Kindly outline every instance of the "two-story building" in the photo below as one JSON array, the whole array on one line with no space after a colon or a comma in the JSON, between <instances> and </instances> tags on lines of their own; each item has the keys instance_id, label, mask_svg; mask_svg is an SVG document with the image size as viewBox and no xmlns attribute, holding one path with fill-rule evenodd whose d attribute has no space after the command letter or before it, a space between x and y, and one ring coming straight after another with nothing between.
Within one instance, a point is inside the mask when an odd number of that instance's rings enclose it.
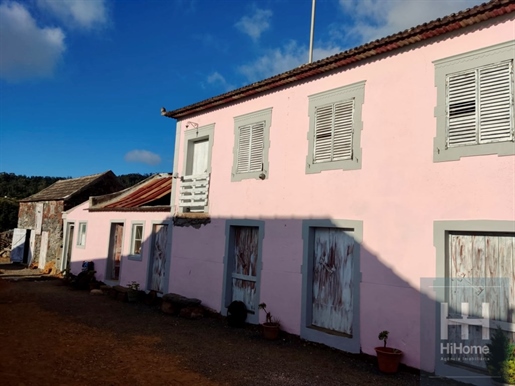
<instances>
[{"instance_id":1,"label":"two-story building","mask_svg":"<svg viewBox=\"0 0 515 386\"><path fill-rule=\"evenodd\" d=\"M482 359L442 358L437 316L445 302L451 316L481 315L481 303L490 304L489 317L513 335L515 319L515 161L514 118L515 2L496 0L398 33L189 106L162 113L177 120L172 201L173 228L169 291L202 299L203 303L224 313L232 300L243 300L250 311L248 321L259 323L258 303L264 302L285 331L347 351L374 354L380 330L390 330L389 344L404 351L404 364L443 375L475 375L485 367ZM476 279L508 278L509 284L490 291L487 284L470 284L476 302L466 311L461 286ZM456 342L465 327L451 326L450 342ZM482 327L471 321L474 340ZM445 285L430 284L442 279Z\"/></svg>"}]
</instances>

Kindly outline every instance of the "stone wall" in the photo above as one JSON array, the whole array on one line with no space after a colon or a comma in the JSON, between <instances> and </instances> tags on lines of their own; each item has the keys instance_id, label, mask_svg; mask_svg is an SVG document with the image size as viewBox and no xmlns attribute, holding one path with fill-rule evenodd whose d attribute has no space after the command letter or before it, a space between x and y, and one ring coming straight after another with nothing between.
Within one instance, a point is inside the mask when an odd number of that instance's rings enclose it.
<instances>
[{"instance_id":1,"label":"stone wall","mask_svg":"<svg viewBox=\"0 0 515 386\"><path fill-rule=\"evenodd\" d=\"M47 255L46 262L55 261L60 262L62 251L62 244L63 226L62 222L63 202L61 199L60 201L40 201L43 205L41 232L47 231L49 235ZM36 229L36 209L38 202L21 202L20 205L18 220L18 228L29 229L36 233L35 240L32 252L32 263L37 263L39 260L41 245L41 233L37 234Z\"/></svg>"}]
</instances>

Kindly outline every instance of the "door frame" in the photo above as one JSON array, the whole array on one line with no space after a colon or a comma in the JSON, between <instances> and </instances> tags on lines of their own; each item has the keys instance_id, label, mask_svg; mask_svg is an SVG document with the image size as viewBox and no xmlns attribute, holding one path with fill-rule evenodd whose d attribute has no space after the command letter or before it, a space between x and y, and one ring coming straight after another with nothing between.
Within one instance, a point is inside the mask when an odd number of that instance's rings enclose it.
<instances>
[{"instance_id":1,"label":"door frame","mask_svg":"<svg viewBox=\"0 0 515 386\"><path fill-rule=\"evenodd\" d=\"M169 284L171 276L170 267L172 240L172 233L173 225L171 221L152 221L150 227L150 233L149 237L150 243L148 250L149 256L148 254L147 272L146 279L147 281L145 287L146 291L150 291L150 287L152 276L154 246L155 233L154 228L155 225L167 225L167 242L165 256L165 265L164 269L165 275L165 280L163 284L163 295L168 293Z\"/></svg>"},{"instance_id":2,"label":"door frame","mask_svg":"<svg viewBox=\"0 0 515 386\"><path fill-rule=\"evenodd\" d=\"M123 254L124 249L125 235L125 220L111 220L109 224L109 229L108 246L106 263L105 270L104 281L114 283L119 283L122 276L123 259L124 253ZM115 224L122 224L123 228L121 244L120 267L118 279L111 279L111 272L113 268L112 266L113 262L111 261L112 257L113 237L113 230Z\"/></svg>"},{"instance_id":3,"label":"door frame","mask_svg":"<svg viewBox=\"0 0 515 386\"><path fill-rule=\"evenodd\" d=\"M312 220L303 220L302 225L303 251L302 274L301 329L301 338L311 341L321 343L334 348L352 353L359 353L361 349L360 334L360 293L361 277L360 264L361 246L363 238L363 222L358 220L314 219ZM353 259L353 313L352 324L353 332L352 336L346 336L334 333L329 330L314 327L311 323L312 319L313 263L314 233L314 228L336 228L351 232L354 240Z\"/></svg>"},{"instance_id":4,"label":"door frame","mask_svg":"<svg viewBox=\"0 0 515 386\"><path fill-rule=\"evenodd\" d=\"M263 241L265 237L264 229L265 223L264 221L243 219L232 219L230 220L226 220L225 235L226 241L225 245L224 264L224 272L222 293L221 310L222 315L227 316L227 309L232 300L232 272L234 268L234 260L230 258L233 250L234 252L234 231L233 227L258 227L258 255L256 265L256 294L255 298L256 302L256 306L260 304L261 277L262 265ZM259 308L256 307L256 312L253 314L249 313L247 316L247 322L253 324L259 324Z\"/></svg>"},{"instance_id":5,"label":"door frame","mask_svg":"<svg viewBox=\"0 0 515 386\"><path fill-rule=\"evenodd\" d=\"M64 232L63 239L64 239L63 254L61 258L61 271L65 271L66 269L71 268L71 259L73 255L73 241L75 225L75 221L66 221L64 228ZM70 263L68 266L67 256L70 252ZM71 240L69 239L71 234ZM72 230L70 233L70 228Z\"/></svg>"}]
</instances>

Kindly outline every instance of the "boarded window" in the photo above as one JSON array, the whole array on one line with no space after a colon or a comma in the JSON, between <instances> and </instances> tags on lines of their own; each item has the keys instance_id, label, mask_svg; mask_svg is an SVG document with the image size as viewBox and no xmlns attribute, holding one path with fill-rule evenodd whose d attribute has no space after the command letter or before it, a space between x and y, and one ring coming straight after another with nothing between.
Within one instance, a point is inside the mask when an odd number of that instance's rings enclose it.
<instances>
[{"instance_id":1,"label":"boarded window","mask_svg":"<svg viewBox=\"0 0 515 386\"><path fill-rule=\"evenodd\" d=\"M346 101L320 106L315 109L314 163L349 159L353 158L352 157L353 125L354 107L354 98Z\"/></svg>"},{"instance_id":2,"label":"boarded window","mask_svg":"<svg viewBox=\"0 0 515 386\"><path fill-rule=\"evenodd\" d=\"M514 137L513 128L513 77L512 60L449 75L446 80L447 86L447 147L482 144L495 142L512 141Z\"/></svg>"}]
</instances>

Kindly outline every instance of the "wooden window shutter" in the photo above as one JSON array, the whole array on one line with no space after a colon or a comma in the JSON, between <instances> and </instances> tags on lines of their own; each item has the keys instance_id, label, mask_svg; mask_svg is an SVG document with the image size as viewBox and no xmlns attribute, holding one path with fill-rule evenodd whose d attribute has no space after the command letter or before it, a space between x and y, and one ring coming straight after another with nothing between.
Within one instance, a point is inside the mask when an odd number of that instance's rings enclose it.
<instances>
[{"instance_id":1,"label":"wooden window shutter","mask_svg":"<svg viewBox=\"0 0 515 386\"><path fill-rule=\"evenodd\" d=\"M333 146L333 160L350 159L352 158L353 127L354 105L354 99L335 104L334 111L334 123Z\"/></svg>"},{"instance_id":2,"label":"wooden window shutter","mask_svg":"<svg viewBox=\"0 0 515 386\"><path fill-rule=\"evenodd\" d=\"M238 159L237 157L237 173L243 173L248 171L249 165L250 148L251 134L251 125L239 127Z\"/></svg>"},{"instance_id":3,"label":"wooden window shutter","mask_svg":"<svg viewBox=\"0 0 515 386\"><path fill-rule=\"evenodd\" d=\"M249 172L262 171L263 167L264 138L265 122L261 122L239 127L238 157L237 160L237 173L245 173Z\"/></svg>"},{"instance_id":4,"label":"wooden window shutter","mask_svg":"<svg viewBox=\"0 0 515 386\"><path fill-rule=\"evenodd\" d=\"M472 70L467 72L449 76L447 78L447 144L449 147L476 143L477 139L476 129L477 125L476 102L476 71Z\"/></svg>"},{"instance_id":5,"label":"wooden window shutter","mask_svg":"<svg viewBox=\"0 0 515 386\"><path fill-rule=\"evenodd\" d=\"M513 104L512 97L513 93L512 86L512 63L511 61L480 69L479 74L479 142L484 143L513 140Z\"/></svg>"},{"instance_id":6,"label":"wooden window shutter","mask_svg":"<svg viewBox=\"0 0 515 386\"><path fill-rule=\"evenodd\" d=\"M263 162L264 140L264 136L265 122L260 122L252 125L251 141L250 146L250 151L249 172L259 171L263 171Z\"/></svg>"},{"instance_id":7,"label":"wooden window shutter","mask_svg":"<svg viewBox=\"0 0 515 386\"><path fill-rule=\"evenodd\" d=\"M314 151L314 162L326 162L335 160L352 159L353 126L354 106L354 98L343 102L317 107L315 110L315 128Z\"/></svg>"},{"instance_id":8,"label":"wooden window shutter","mask_svg":"<svg viewBox=\"0 0 515 386\"><path fill-rule=\"evenodd\" d=\"M513 62L509 61L456 74L447 77L447 147L506 141L514 140L513 124Z\"/></svg>"}]
</instances>

